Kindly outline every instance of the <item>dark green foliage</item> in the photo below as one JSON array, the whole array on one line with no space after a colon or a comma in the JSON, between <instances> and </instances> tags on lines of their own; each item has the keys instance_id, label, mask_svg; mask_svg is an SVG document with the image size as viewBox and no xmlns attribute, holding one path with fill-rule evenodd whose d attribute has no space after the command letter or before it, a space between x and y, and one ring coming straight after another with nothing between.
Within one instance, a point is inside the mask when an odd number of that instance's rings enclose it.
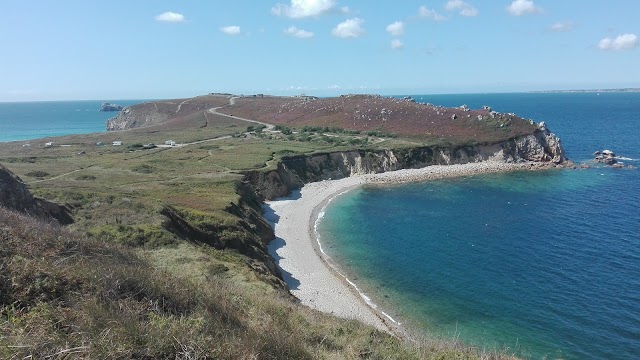
<instances>
[{"instance_id":1,"label":"dark green foliage","mask_svg":"<svg viewBox=\"0 0 640 360\"><path fill-rule=\"evenodd\" d=\"M90 181L98 179L95 176L91 175L82 175L77 177L76 176L76 180L86 181Z\"/></svg>"},{"instance_id":2,"label":"dark green foliage","mask_svg":"<svg viewBox=\"0 0 640 360\"><path fill-rule=\"evenodd\" d=\"M35 170L37 171L32 171L25 174L26 176L33 177L42 178L46 177L50 175L48 172L39 170Z\"/></svg>"},{"instance_id":3,"label":"dark green foliage","mask_svg":"<svg viewBox=\"0 0 640 360\"><path fill-rule=\"evenodd\" d=\"M131 170L135 172L146 174L149 174L155 172L155 168L153 166L146 164L142 164L140 165L134 166Z\"/></svg>"}]
</instances>

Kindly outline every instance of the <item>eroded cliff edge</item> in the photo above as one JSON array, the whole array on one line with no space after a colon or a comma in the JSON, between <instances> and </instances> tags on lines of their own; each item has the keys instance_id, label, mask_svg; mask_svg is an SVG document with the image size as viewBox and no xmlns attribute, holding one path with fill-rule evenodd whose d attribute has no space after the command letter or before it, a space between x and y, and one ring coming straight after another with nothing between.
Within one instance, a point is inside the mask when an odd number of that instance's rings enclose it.
<instances>
[{"instance_id":1,"label":"eroded cliff edge","mask_svg":"<svg viewBox=\"0 0 640 360\"><path fill-rule=\"evenodd\" d=\"M34 197L20 178L0 164L0 206L46 220L55 219L61 224L69 224L73 222L69 209L64 206L42 199Z\"/></svg>"},{"instance_id":2,"label":"eroded cliff edge","mask_svg":"<svg viewBox=\"0 0 640 360\"><path fill-rule=\"evenodd\" d=\"M497 143L476 145L426 146L411 148L376 150L357 150L321 153L283 157L274 171L250 171L245 173L244 181L250 184L261 198L267 200L288 195L291 191L300 188L307 183L325 180L338 179L355 175L378 173L397 170L421 168L432 165L447 165L471 163L485 161L503 161L508 163L521 162L531 162L533 167L547 167L564 166L569 162L559 138L548 129L544 123L540 123L537 130L532 134Z\"/></svg>"}]
</instances>

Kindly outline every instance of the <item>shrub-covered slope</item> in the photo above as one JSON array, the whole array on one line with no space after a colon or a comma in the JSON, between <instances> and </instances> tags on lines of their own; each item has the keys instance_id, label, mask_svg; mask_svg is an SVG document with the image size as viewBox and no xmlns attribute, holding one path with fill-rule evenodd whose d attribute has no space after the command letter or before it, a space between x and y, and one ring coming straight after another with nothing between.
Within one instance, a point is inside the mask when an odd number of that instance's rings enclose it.
<instances>
[{"instance_id":1,"label":"shrub-covered slope","mask_svg":"<svg viewBox=\"0 0 640 360\"><path fill-rule=\"evenodd\" d=\"M218 276L215 270L200 281L155 268L151 262L116 244L90 240L61 228L0 207L0 358L92 358L193 359L310 359L315 358L354 359L359 358L448 359L481 358L478 352L455 343L432 340L410 344L357 322L339 319L304 308L282 293L261 291L255 288L237 286ZM494 354L483 354L488 357L498 357Z\"/></svg>"}]
</instances>

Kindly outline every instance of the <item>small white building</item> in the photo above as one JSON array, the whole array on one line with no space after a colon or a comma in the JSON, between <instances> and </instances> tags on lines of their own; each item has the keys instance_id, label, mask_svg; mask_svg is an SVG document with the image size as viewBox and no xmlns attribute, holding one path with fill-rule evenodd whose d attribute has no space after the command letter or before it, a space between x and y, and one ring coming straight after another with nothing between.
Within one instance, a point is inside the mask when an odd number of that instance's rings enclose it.
<instances>
[{"instance_id":1,"label":"small white building","mask_svg":"<svg viewBox=\"0 0 640 360\"><path fill-rule=\"evenodd\" d=\"M53 146L53 142L47 142L46 144L45 142L45 147L49 147Z\"/></svg>"},{"instance_id":2,"label":"small white building","mask_svg":"<svg viewBox=\"0 0 640 360\"><path fill-rule=\"evenodd\" d=\"M112 145L115 146L120 146L122 145L122 141L113 141Z\"/></svg>"}]
</instances>

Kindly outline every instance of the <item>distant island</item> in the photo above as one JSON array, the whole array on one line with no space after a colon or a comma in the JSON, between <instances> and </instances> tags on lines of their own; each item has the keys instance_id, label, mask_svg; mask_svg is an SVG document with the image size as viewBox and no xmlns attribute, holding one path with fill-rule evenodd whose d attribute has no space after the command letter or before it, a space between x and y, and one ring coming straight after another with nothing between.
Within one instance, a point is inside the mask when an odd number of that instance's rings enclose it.
<instances>
[{"instance_id":1,"label":"distant island","mask_svg":"<svg viewBox=\"0 0 640 360\"><path fill-rule=\"evenodd\" d=\"M534 91L530 91L530 93L615 93L622 92L633 93L640 92L640 88L621 88L617 89L594 89L572 90L554 90Z\"/></svg>"},{"instance_id":2,"label":"distant island","mask_svg":"<svg viewBox=\"0 0 640 360\"><path fill-rule=\"evenodd\" d=\"M112 104L107 102L103 102L101 105L100 111L105 112L121 111L123 108L123 106L115 104Z\"/></svg>"}]
</instances>

